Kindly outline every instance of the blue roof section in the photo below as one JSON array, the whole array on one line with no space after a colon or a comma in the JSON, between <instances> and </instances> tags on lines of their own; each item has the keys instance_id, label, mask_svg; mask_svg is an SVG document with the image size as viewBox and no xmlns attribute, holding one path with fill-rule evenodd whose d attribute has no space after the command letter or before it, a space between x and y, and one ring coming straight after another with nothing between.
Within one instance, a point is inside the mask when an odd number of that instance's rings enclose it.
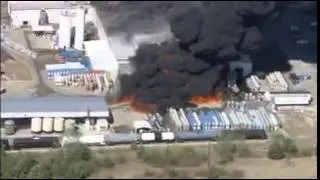
<instances>
[{"instance_id":1,"label":"blue roof section","mask_svg":"<svg viewBox=\"0 0 320 180\"><path fill-rule=\"evenodd\" d=\"M1 113L9 113L30 112L81 112L90 110L91 111L108 111L108 107L103 97L68 97L61 96L57 97L42 97L20 98L1 98Z\"/></svg>"}]
</instances>

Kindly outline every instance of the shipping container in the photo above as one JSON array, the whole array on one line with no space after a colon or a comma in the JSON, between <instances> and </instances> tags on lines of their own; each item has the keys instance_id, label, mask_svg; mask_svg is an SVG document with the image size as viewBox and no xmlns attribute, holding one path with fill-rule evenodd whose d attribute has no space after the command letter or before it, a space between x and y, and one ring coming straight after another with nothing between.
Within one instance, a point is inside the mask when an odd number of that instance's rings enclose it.
<instances>
[{"instance_id":1,"label":"shipping container","mask_svg":"<svg viewBox=\"0 0 320 180\"><path fill-rule=\"evenodd\" d=\"M243 113L241 112L237 112L236 114L240 122L240 128L243 129L247 129L247 123L243 117Z\"/></svg>"},{"instance_id":2,"label":"shipping container","mask_svg":"<svg viewBox=\"0 0 320 180\"><path fill-rule=\"evenodd\" d=\"M238 123L235 116L234 117L234 113L232 110L230 111L226 114L230 117L231 125L231 129L237 129L238 127Z\"/></svg>"},{"instance_id":3,"label":"shipping container","mask_svg":"<svg viewBox=\"0 0 320 180\"><path fill-rule=\"evenodd\" d=\"M221 128L224 129L226 129L226 123L222 117L220 112L218 111L216 111L217 118L218 118L221 124Z\"/></svg>"},{"instance_id":4,"label":"shipping container","mask_svg":"<svg viewBox=\"0 0 320 180\"><path fill-rule=\"evenodd\" d=\"M188 125L185 121L182 111L181 110L183 109L179 109L179 111L177 111L178 115L182 125L182 130L186 131L187 130L189 129Z\"/></svg>"},{"instance_id":5,"label":"shipping container","mask_svg":"<svg viewBox=\"0 0 320 180\"><path fill-rule=\"evenodd\" d=\"M209 112L211 123L212 121L212 128L214 129L218 129L219 127L219 122L214 115L214 113L211 109Z\"/></svg>"},{"instance_id":6,"label":"shipping container","mask_svg":"<svg viewBox=\"0 0 320 180\"><path fill-rule=\"evenodd\" d=\"M140 138L141 142L143 143L154 142L156 140L155 133L150 133L152 132L148 133L141 133Z\"/></svg>"},{"instance_id":7,"label":"shipping container","mask_svg":"<svg viewBox=\"0 0 320 180\"><path fill-rule=\"evenodd\" d=\"M162 141L171 142L175 140L175 134L172 132L161 132L161 139Z\"/></svg>"},{"instance_id":8,"label":"shipping container","mask_svg":"<svg viewBox=\"0 0 320 180\"><path fill-rule=\"evenodd\" d=\"M190 129L193 131L196 131L197 129L197 122L195 120L193 115L191 111L187 111L187 119L190 125Z\"/></svg>"},{"instance_id":9,"label":"shipping container","mask_svg":"<svg viewBox=\"0 0 320 180\"><path fill-rule=\"evenodd\" d=\"M254 110L248 110L247 112L248 118L252 121L256 128L257 129L261 129L262 127L261 123L258 121L257 120L253 111Z\"/></svg>"},{"instance_id":10,"label":"shipping container","mask_svg":"<svg viewBox=\"0 0 320 180\"><path fill-rule=\"evenodd\" d=\"M267 120L266 122L266 119L263 117L258 109L255 110L256 115L258 118L261 123L262 121L263 127L263 129L267 130L269 128L269 124Z\"/></svg>"},{"instance_id":11,"label":"shipping container","mask_svg":"<svg viewBox=\"0 0 320 180\"><path fill-rule=\"evenodd\" d=\"M169 111L169 115L172 123L175 129L175 130L179 131L182 130L182 126L180 120L179 120L175 110L172 108L170 108Z\"/></svg>"},{"instance_id":12,"label":"shipping container","mask_svg":"<svg viewBox=\"0 0 320 180\"><path fill-rule=\"evenodd\" d=\"M59 147L60 145L59 138L57 137L33 137L31 138L17 138L13 140L13 147L14 149L27 148L47 147Z\"/></svg>"},{"instance_id":13,"label":"shipping container","mask_svg":"<svg viewBox=\"0 0 320 180\"><path fill-rule=\"evenodd\" d=\"M215 130L211 131L196 131L182 132L178 132L175 134L176 136L177 141L196 141L211 140L215 140L217 136L219 136L221 132L221 130Z\"/></svg>"},{"instance_id":14,"label":"shipping container","mask_svg":"<svg viewBox=\"0 0 320 180\"><path fill-rule=\"evenodd\" d=\"M230 123L229 119L226 114L225 112L221 112L221 117L225 123L226 124L225 128L228 129L230 129Z\"/></svg>"},{"instance_id":15,"label":"shipping container","mask_svg":"<svg viewBox=\"0 0 320 180\"><path fill-rule=\"evenodd\" d=\"M217 124L218 129L222 129L223 127L222 121L221 120L218 116L218 115L217 111L212 111L213 115L213 117L215 120L215 121Z\"/></svg>"},{"instance_id":16,"label":"shipping container","mask_svg":"<svg viewBox=\"0 0 320 180\"><path fill-rule=\"evenodd\" d=\"M269 117L264 115L264 113L260 110L262 109L257 109L257 111L261 118L264 123L265 123L267 131L268 130L270 130L272 125L270 123L268 119L269 119Z\"/></svg>"},{"instance_id":17,"label":"shipping container","mask_svg":"<svg viewBox=\"0 0 320 180\"><path fill-rule=\"evenodd\" d=\"M274 125L271 119L270 118L269 113L267 113L264 107L260 107L258 108L260 113L264 118L267 122L268 124L268 128L269 130L273 129Z\"/></svg>"},{"instance_id":18,"label":"shipping container","mask_svg":"<svg viewBox=\"0 0 320 180\"><path fill-rule=\"evenodd\" d=\"M273 113L269 113L270 117L271 122L272 120L273 126L274 124L273 130L277 130L279 127L280 129L280 125L279 121Z\"/></svg>"},{"instance_id":19,"label":"shipping container","mask_svg":"<svg viewBox=\"0 0 320 180\"><path fill-rule=\"evenodd\" d=\"M107 135L106 133L104 140L105 138L105 143L109 145L120 144L136 143L138 141L139 137L136 133L108 133Z\"/></svg>"},{"instance_id":20,"label":"shipping container","mask_svg":"<svg viewBox=\"0 0 320 180\"><path fill-rule=\"evenodd\" d=\"M201 129L204 130L208 130L207 125L205 118L204 113L203 111L200 111L198 116L200 121L201 121Z\"/></svg>"},{"instance_id":21,"label":"shipping container","mask_svg":"<svg viewBox=\"0 0 320 180\"><path fill-rule=\"evenodd\" d=\"M192 114L197 125L196 128L196 130L201 130L201 122L196 112L192 112Z\"/></svg>"},{"instance_id":22,"label":"shipping container","mask_svg":"<svg viewBox=\"0 0 320 180\"><path fill-rule=\"evenodd\" d=\"M97 146L102 145L106 144L105 143L104 135L101 134L101 135L96 134L98 135L91 134L93 135L84 135L79 138L79 141L84 144L88 145L92 145L92 146L96 145Z\"/></svg>"},{"instance_id":23,"label":"shipping container","mask_svg":"<svg viewBox=\"0 0 320 180\"><path fill-rule=\"evenodd\" d=\"M206 120L208 125L209 130L213 130L213 127L212 116L210 116L210 111L205 111Z\"/></svg>"},{"instance_id":24,"label":"shipping container","mask_svg":"<svg viewBox=\"0 0 320 180\"><path fill-rule=\"evenodd\" d=\"M181 107L180 110L181 114L186 126L186 130L189 131L190 129L190 125L187 119L185 112Z\"/></svg>"}]
</instances>

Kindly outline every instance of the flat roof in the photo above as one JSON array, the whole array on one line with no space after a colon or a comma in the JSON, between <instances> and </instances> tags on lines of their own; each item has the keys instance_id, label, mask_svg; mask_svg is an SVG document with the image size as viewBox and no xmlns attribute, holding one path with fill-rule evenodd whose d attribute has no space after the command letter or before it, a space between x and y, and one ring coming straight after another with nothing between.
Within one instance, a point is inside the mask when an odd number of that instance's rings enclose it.
<instances>
[{"instance_id":1,"label":"flat roof","mask_svg":"<svg viewBox=\"0 0 320 180\"><path fill-rule=\"evenodd\" d=\"M115 56L110 48L109 43L107 40L93 40L91 41L87 41L83 42L83 43L85 47L86 53L90 60L90 63L93 70L98 71L106 71L110 72L113 80L115 80L118 72L119 67L118 62Z\"/></svg>"},{"instance_id":2,"label":"flat roof","mask_svg":"<svg viewBox=\"0 0 320 180\"><path fill-rule=\"evenodd\" d=\"M67 2L66 4L66 1L9 1L8 5L9 5L11 11L20 10L40 10L44 8L45 9L63 9L67 7L72 8L72 6L69 6ZM70 2L72 2L71 0ZM74 0L73 2L75 2Z\"/></svg>"},{"instance_id":3,"label":"flat roof","mask_svg":"<svg viewBox=\"0 0 320 180\"><path fill-rule=\"evenodd\" d=\"M118 60L126 60L131 57L135 55L135 52L137 48L137 46L132 43L133 42L127 40L122 36L109 36L108 39L111 48L115 55Z\"/></svg>"},{"instance_id":4,"label":"flat roof","mask_svg":"<svg viewBox=\"0 0 320 180\"><path fill-rule=\"evenodd\" d=\"M86 117L88 114L88 109L91 117L104 117L109 116L109 112L107 104L103 97L75 97L61 96L57 97L51 96L53 97L42 97L20 98L1 98L1 118L20 118L43 117Z\"/></svg>"}]
</instances>

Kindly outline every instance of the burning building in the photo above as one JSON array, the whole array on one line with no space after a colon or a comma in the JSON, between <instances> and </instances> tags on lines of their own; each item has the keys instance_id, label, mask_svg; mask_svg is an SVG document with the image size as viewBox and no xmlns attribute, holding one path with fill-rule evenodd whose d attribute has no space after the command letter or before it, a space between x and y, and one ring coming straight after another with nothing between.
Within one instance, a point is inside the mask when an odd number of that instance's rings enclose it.
<instances>
[{"instance_id":1,"label":"burning building","mask_svg":"<svg viewBox=\"0 0 320 180\"><path fill-rule=\"evenodd\" d=\"M225 90L227 76L229 69L239 68L242 69L242 77L250 74L254 66L255 62L251 57L269 45L264 40L264 32L262 30L264 26L272 24L279 18L282 12L286 7L286 2L239 2L231 1L229 2L203 2L186 4L185 7L169 5L165 2L165 9L173 9L169 18L170 30L174 36L173 40L157 44L149 44L141 45L137 50L135 54L130 60L134 67L135 71L132 75L125 75L121 77L121 82L122 100L130 100L134 106L150 111L163 111L169 107L181 107L205 102L209 100L217 102L222 101L221 92ZM151 8L146 8L145 12L153 13ZM240 63L241 57L247 57L246 61ZM139 13L143 13L144 9L139 9ZM159 7L162 2L157 2ZM120 7L122 2L117 5ZM134 16L127 16L131 18Z\"/></svg>"}]
</instances>

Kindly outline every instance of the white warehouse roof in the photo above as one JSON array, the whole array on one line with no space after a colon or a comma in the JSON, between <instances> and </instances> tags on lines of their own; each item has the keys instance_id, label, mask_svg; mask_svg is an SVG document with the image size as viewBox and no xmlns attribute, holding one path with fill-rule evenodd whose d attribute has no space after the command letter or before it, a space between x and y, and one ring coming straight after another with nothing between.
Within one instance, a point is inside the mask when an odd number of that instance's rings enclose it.
<instances>
[{"instance_id":1,"label":"white warehouse roof","mask_svg":"<svg viewBox=\"0 0 320 180\"><path fill-rule=\"evenodd\" d=\"M39 10L44 8L45 9L63 9L67 7L69 5L65 2L67 1L8 1L8 5L10 10L12 11L17 10ZM74 1L68 1L71 2L76 2Z\"/></svg>"},{"instance_id":2,"label":"white warehouse roof","mask_svg":"<svg viewBox=\"0 0 320 180\"><path fill-rule=\"evenodd\" d=\"M109 44L107 40L95 40L91 41L85 41L84 44L86 53L90 60L91 66L94 71L106 71L110 72L113 80L115 81L117 77L118 73L119 65L115 56L110 48Z\"/></svg>"},{"instance_id":3,"label":"white warehouse roof","mask_svg":"<svg viewBox=\"0 0 320 180\"><path fill-rule=\"evenodd\" d=\"M131 41L127 41L124 37L118 36L111 36L113 37L108 37L109 42L113 52L114 52L115 56L116 56L117 60L126 60L131 57L135 55L136 48L137 48Z\"/></svg>"},{"instance_id":4,"label":"white warehouse roof","mask_svg":"<svg viewBox=\"0 0 320 180\"><path fill-rule=\"evenodd\" d=\"M47 97L15 98L1 98L1 118L21 118L44 117L86 117L88 114L88 110L90 110L89 116L94 117L109 117L109 111L106 103L103 97L76 97L60 96L58 97Z\"/></svg>"},{"instance_id":5,"label":"white warehouse roof","mask_svg":"<svg viewBox=\"0 0 320 180\"><path fill-rule=\"evenodd\" d=\"M54 30L53 26L51 25L40 25L36 26L32 26L32 31L37 32L53 32Z\"/></svg>"},{"instance_id":6,"label":"white warehouse roof","mask_svg":"<svg viewBox=\"0 0 320 180\"><path fill-rule=\"evenodd\" d=\"M79 62L67 62L69 63L61 64L47 64L46 63L45 68L47 71L54 70L70 69L83 69L85 68L84 65L83 65Z\"/></svg>"}]
</instances>

